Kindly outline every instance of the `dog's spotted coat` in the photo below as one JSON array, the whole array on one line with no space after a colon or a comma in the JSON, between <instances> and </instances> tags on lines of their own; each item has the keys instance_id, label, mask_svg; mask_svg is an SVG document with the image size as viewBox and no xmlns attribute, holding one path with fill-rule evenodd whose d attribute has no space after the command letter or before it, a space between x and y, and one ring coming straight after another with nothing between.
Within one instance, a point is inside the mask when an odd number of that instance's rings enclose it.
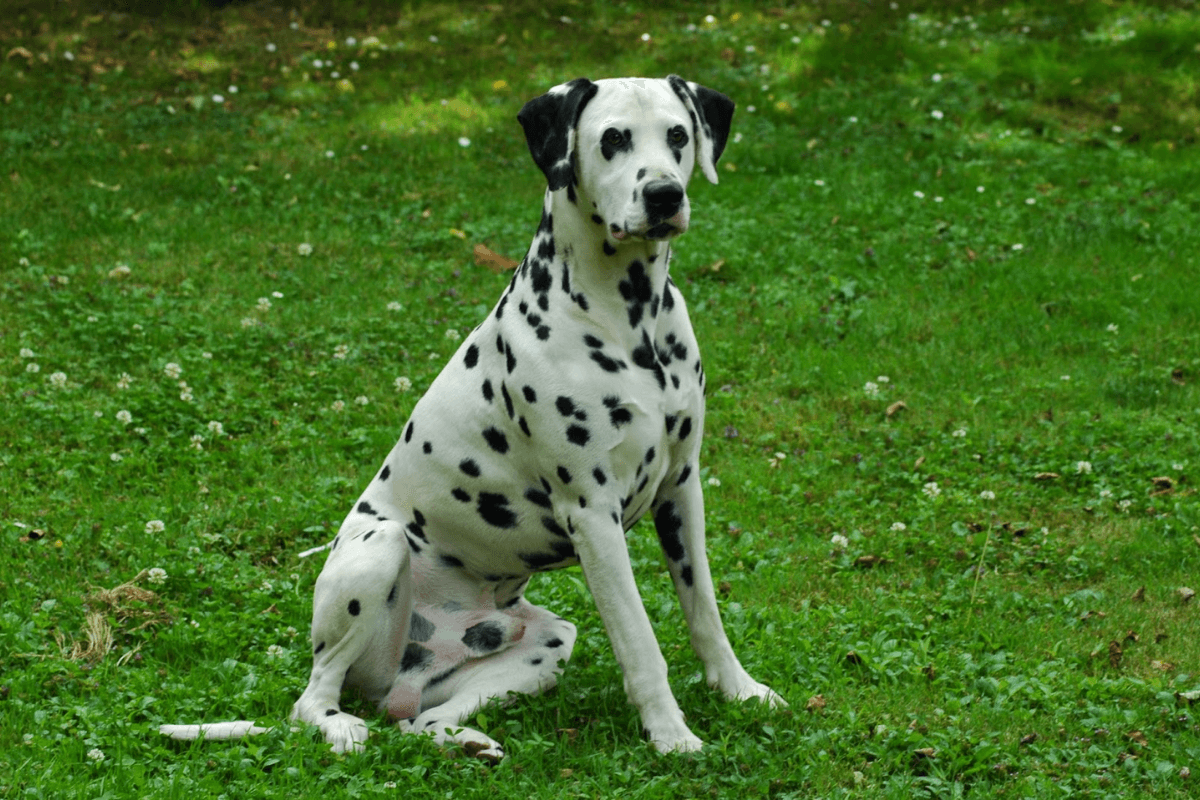
<instances>
[{"instance_id":1,"label":"dog's spotted coat","mask_svg":"<svg viewBox=\"0 0 1200 800\"><path fill-rule=\"evenodd\" d=\"M535 693L553 686L576 641L575 625L523 598L532 573L581 564L647 735L660 751L691 751L699 747L669 689L666 666L633 579L624 532L650 511L708 682L732 699L756 698L780 705L783 699L748 675L733 654L720 622L704 546L703 505L698 464L704 408L704 370L683 299L668 275L669 239L687 229L690 210L685 190L695 165L715 184L715 165L728 136L734 103L720 93L670 75L667 79L572 80L527 103L519 115L532 156L549 181L539 227L527 255L489 316L471 333L416 407L394 448L341 527L315 588L312 634L314 664L308 686L293 708L293 719L318 725L336 751L358 748L368 735L363 720L340 710L342 688L355 687L383 704L403 728L455 743L484 758L499 758L502 747L483 733L459 726L484 703L511 693ZM251 733L247 722L205 726L166 726L165 732L183 738Z\"/></svg>"}]
</instances>

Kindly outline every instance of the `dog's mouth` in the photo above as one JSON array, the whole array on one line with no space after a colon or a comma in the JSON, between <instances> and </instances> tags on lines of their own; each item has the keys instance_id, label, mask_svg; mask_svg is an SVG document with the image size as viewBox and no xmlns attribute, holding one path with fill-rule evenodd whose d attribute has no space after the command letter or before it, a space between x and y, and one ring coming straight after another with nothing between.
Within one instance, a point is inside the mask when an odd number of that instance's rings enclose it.
<instances>
[{"instance_id":1,"label":"dog's mouth","mask_svg":"<svg viewBox=\"0 0 1200 800\"><path fill-rule=\"evenodd\" d=\"M655 241L669 238L682 232L680 227L669 222L661 222L641 232L633 232L618 228L614 224L610 230L612 237L618 241L624 241L631 238L640 238Z\"/></svg>"},{"instance_id":2,"label":"dog's mouth","mask_svg":"<svg viewBox=\"0 0 1200 800\"><path fill-rule=\"evenodd\" d=\"M658 240L667 238L679 230L676 226L666 222L662 222L648 229L644 234L644 238L651 240Z\"/></svg>"}]
</instances>

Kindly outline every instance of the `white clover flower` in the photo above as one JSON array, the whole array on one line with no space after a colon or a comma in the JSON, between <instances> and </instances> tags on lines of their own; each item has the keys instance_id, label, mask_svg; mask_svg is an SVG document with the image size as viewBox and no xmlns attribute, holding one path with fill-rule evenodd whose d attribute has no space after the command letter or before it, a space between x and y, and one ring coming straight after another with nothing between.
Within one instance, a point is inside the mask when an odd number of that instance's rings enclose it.
<instances>
[{"instance_id":1,"label":"white clover flower","mask_svg":"<svg viewBox=\"0 0 1200 800\"><path fill-rule=\"evenodd\" d=\"M116 463L123 461L123 456L120 454L115 452L111 453L109 457L111 462Z\"/></svg>"},{"instance_id":2,"label":"white clover flower","mask_svg":"<svg viewBox=\"0 0 1200 800\"><path fill-rule=\"evenodd\" d=\"M267 52L273 53L277 51L277 46L273 43L268 42L265 46Z\"/></svg>"},{"instance_id":3,"label":"white clover flower","mask_svg":"<svg viewBox=\"0 0 1200 800\"><path fill-rule=\"evenodd\" d=\"M173 380L179 379L182 373L182 369L180 365L171 361L164 366L164 372L167 377Z\"/></svg>"},{"instance_id":4,"label":"white clover flower","mask_svg":"<svg viewBox=\"0 0 1200 800\"><path fill-rule=\"evenodd\" d=\"M312 254L313 250L312 244L304 242L297 245L297 253L301 256L308 256Z\"/></svg>"},{"instance_id":5,"label":"white clover flower","mask_svg":"<svg viewBox=\"0 0 1200 800\"><path fill-rule=\"evenodd\" d=\"M813 184L819 187L824 187L827 183L822 179L814 179Z\"/></svg>"},{"instance_id":6,"label":"white clover flower","mask_svg":"<svg viewBox=\"0 0 1200 800\"><path fill-rule=\"evenodd\" d=\"M642 42L646 42L650 41L651 37L649 33L643 33L640 38Z\"/></svg>"},{"instance_id":7,"label":"white clover flower","mask_svg":"<svg viewBox=\"0 0 1200 800\"><path fill-rule=\"evenodd\" d=\"M983 193L985 191L985 187L981 185L980 185L976 187L976 191L979 193Z\"/></svg>"},{"instance_id":8,"label":"white clover flower","mask_svg":"<svg viewBox=\"0 0 1200 800\"><path fill-rule=\"evenodd\" d=\"M180 400L184 402L192 402L194 398L191 388L182 382L181 385Z\"/></svg>"},{"instance_id":9,"label":"white clover flower","mask_svg":"<svg viewBox=\"0 0 1200 800\"><path fill-rule=\"evenodd\" d=\"M264 592L270 592L274 590L274 587L272 582L268 580L264 580L260 586L260 590Z\"/></svg>"},{"instance_id":10,"label":"white clover flower","mask_svg":"<svg viewBox=\"0 0 1200 800\"><path fill-rule=\"evenodd\" d=\"M132 421L132 415L128 410L122 409L117 412L115 416L118 422L122 423L124 425L129 425Z\"/></svg>"},{"instance_id":11,"label":"white clover flower","mask_svg":"<svg viewBox=\"0 0 1200 800\"><path fill-rule=\"evenodd\" d=\"M940 196L935 196L933 199L935 203L942 203L944 200L944 198Z\"/></svg>"},{"instance_id":12,"label":"white clover flower","mask_svg":"<svg viewBox=\"0 0 1200 800\"><path fill-rule=\"evenodd\" d=\"M282 646L276 644L272 644L267 649L266 654L268 658L281 658L286 652Z\"/></svg>"},{"instance_id":13,"label":"white clover flower","mask_svg":"<svg viewBox=\"0 0 1200 800\"><path fill-rule=\"evenodd\" d=\"M348 345L344 344L340 344L335 347L332 358L339 360L345 359L348 355L350 349Z\"/></svg>"},{"instance_id":14,"label":"white clover flower","mask_svg":"<svg viewBox=\"0 0 1200 800\"><path fill-rule=\"evenodd\" d=\"M203 445L204 437L199 434L195 434L190 437L190 442L189 447L197 451L203 451Z\"/></svg>"},{"instance_id":15,"label":"white clover flower","mask_svg":"<svg viewBox=\"0 0 1200 800\"><path fill-rule=\"evenodd\" d=\"M195 546L190 546L187 551L187 555L190 557L195 557L201 554L201 549Z\"/></svg>"},{"instance_id":16,"label":"white clover flower","mask_svg":"<svg viewBox=\"0 0 1200 800\"><path fill-rule=\"evenodd\" d=\"M1076 462L1076 472L1079 474L1090 474L1092 471L1092 466L1090 462L1082 460Z\"/></svg>"},{"instance_id":17,"label":"white clover flower","mask_svg":"<svg viewBox=\"0 0 1200 800\"><path fill-rule=\"evenodd\" d=\"M258 298L256 306L257 310L265 312L269 310L272 306L270 299L265 297Z\"/></svg>"},{"instance_id":18,"label":"white clover flower","mask_svg":"<svg viewBox=\"0 0 1200 800\"><path fill-rule=\"evenodd\" d=\"M194 628L199 629L201 627L199 622L197 620L193 619L189 621L189 625Z\"/></svg>"},{"instance_id":19,"label":"white clover flower","mask_svg":"<svg viewBox=\"0 0 1200 800\"><path fill-rule=\"evenodd\" d=\"M787 458L787 454L782 452L775 452L768 462L771 468L778 468L782 462Z\"/></svg>"},{"instance_id":20,"label":"white clover flower","mask_svg":"<svg viewBox=\"0 0 1200 800\"><path fill-rule=\"evenodd\" d=\"M128 265L121 263L115 266L108 274L110 278L121 278L129 276L131 273L131 269Z\"/></svg>"},{"instance_id":21,"label":"white clover flower","mask_svg":"<svg viewBox=\"0 0 1200 800\"><path fill-rule=\"evenodd\" d=\"M292 626L288 626L285 630L285 635L289 637L289 638L293 638L297 636L298 632L296 628ZM298 580L299 575L293 574L293 579Z\"/></svg>"},{"instance_id":22,"label":"white clover flower","mask_svg":"<svg viewBox=\"0 0 1200 800\"><path fill-rule=\"evenodd\" d=\"M896 532L901 532L906 531L907 527L905 523L897 521L890 526L890 530Z\"/></svg>"},{"instance_id":23,"label":"white clover flower","mask_svg":"<svg viewBox=\"0 0 1200 800\"><path fill-rule=\"evenodd\" d=\"M408 377L400 376L395 379L394 384L396 389L401 392L408 392L412 387L412 382Z\"/></svg>"},{"instance_id":24,"label":"white clover flower","mask_svg":"<svg viewBox=\"0 0 1200 800\"><path fill-rule=\"evenodd\" d=\"M34 351L28 348L21 348L19 352L19 357L27 359L36 357Z\"/></svg>"},{"instance_id":25,"label":"white clover flower","mask_svg":"<svg viewBox=\"0 0 1200 800\"><path fill-rule=\"evenodd\" d=\"M35 362L31 362L26 365L26 372L31 373L38 373L40 370L40 366Z\"/></svg>"},{"instance_id":26,"label":"white clover flower","mask_svg":"<svg viewBox=\"0 0 1200 800\"><path fill-rule=\"evenodd\" d=\"M959 428L952 432L952 436L956 438L965 438L967 434L967 430L964 428Z\"/></svg>"},{"instance_id":27,"label":"white clover flower","mask_svg":"<svg viewBox=\"0 0 1200 800\"><path fill-rule=\"evenodd\" d=\"M247 329L256 327L261 324L258 319L251 317L245 317L240 320L241 327Z\"/></svg>"},{"instance_id":28,"label":"white clover flower","mask_svg":"<svg viewBox=\"0 0 1200 800\"><path fill-rule=\"evenodd\" d=\"M336 154L333 150L326 150L324 154L326 158L330 159L334 158Z\"/></svg>"},{"instance_id":29,"label":"white clover flower","mask_svg":"<svg viewBox=\"0 0 1200 800\"><path fill-rule=\"evenodd\" d=\"M1132 500L1124 499L1118 502L1118 508L1122 511L1127 511L1132 505Z\"/></svg>"},{"instance_id":30,"label":"white clover flower","mask_svg":"<svg viewBox=\"0 0 1200 800\"><path fill-rule=\"evenodd\" d=\"M848 540L844 535L836 534L831 539L831 543L836 549L843 550L847 548L849 544Z\"/></svg>"},{"instance_id":31,"label":"white clover flower","mask_svg":"<svg viewBox=\"0 0 1200 800\"><path fill-rule=\"evenodd\" d=\"M942 81L943 77L940 73L935 73L931 75L931 81L937 83Z\"/></svg>"},{"instance_id":32,"label":"white clover flower","mask_svg":"<svg viewBox=\"0 0 1200 800\"><path fill-rule=\"evenodd\" d=\"M879 386L876 382L868 381L864 385L863 390L867 397L873 399L878 398L880 394Z\"/></svg>"},{"instance_id":33,"label":"white clover flower","mask_svg":"<svg viewBox=\"0 0 1200 800\"><path fill-rule=\"evenodd\" d=\"M224 430L223 425L220 421L212 420L207 423L207 428L213 435L218 436L224 435Z\"/></svg>"},{"instance_id":34,"label":"white clover flower","mask_svg":"<svg viewBox=\"0 0 1200 800\"><path fill-rule=\"evenodd\" d=\"M913 192L913 196L918 199L924 199L925 195L923 191L917 190Z\"/></svg>"},{"instance_id":35,"label":"white clover flower","mask_svg":"<svg viewBox=\"0 0 1200 800\"><path fill-rule=\"evenodd\" d=\"M337 400L332 403L330 407L332 411L339 412L343 411L345 407L345 403L341 400Z\"/></svg>"},{"instance_id":36,"label":"white clover flower","mask_svg":"<svg viewBox=\"0 0 1200 800\"><path fill-rule=\"evenodd\" d=\"M73 61L75 58L74 54L70 51L64 51L63 56L62 56L65 60L69 61Z\"/></svg>"},{"instance_id":37,"label":"white clover flower","mask_svg":"<svg viewBox=\"0 0 1200 800\"><path fill-rule=\"evenodd\" d=\"M851 116L849 117L848 117L847 121L853 124L858 122L858 117L856 116Z\"/></svg>"},{"instance_id":38,"label":"white clover flower","mask_svg":"<svg viewBox=\"0 0 1200 800\"><path fill-rule=\"evenodd\" d=\"M1071 376L1069 375L1062 375L1060 378L1061 381L1067 382L1071 380Z\"/></svg>"},{"instance_id":39,"label":"white clover flower","mask_svg":"<svg viewBox=\"0 0 1200 800\"><path fill-rule=\"evenodd\" d=\"M939 110L935 109L930 112L931 117L936 120L942 120L944 117L944 113Z\"/></svg>"},{"instance_id":40,"label":"white clover flower","mask_svg":"<svg viewBox=\"0 0 1200 800\"><path fill-rule=\"evenodd\" d=\"M238 91L238 87L235 85L231 85L227 87L228 93L232 94L236 94Z\"/></svg>"},{"instance_id":41,"label":"white clover flower","mask_svg":"<svg viewBox=\"0 0 1200 800\"><path fill-rule=\"evenodd\" d=\"M1119 331L1118 325L1114 323L1110 323L1106 328L1106 331L1113 334L1117 334Z\"/></svg>"},{"instance_id":42,"label":"white clover flower","mask_svg":"<svg viewBox=\"0 0 1200 800\"><path fill-rule=\"evenodd\" d=\"M1180 462L1173 462L1171 466L1172 469L1178 472L1183 470L1185 468L1185 464Z\"/></svg>"},{"instance_id":43,"label":"white clover flower","mask_svg":"<svg viewBox=\"0 0 1200 800\"><path fill-rule=\"evenodd\" d=\"M752 113L756 112L756 106L754 105L747 105L746 109L748 113Z\"/></svg>"},{"instance_id":44,"label":"white clover flower","mask_svg":"<svg viewBox=\"0 0 1200 800\"><path fill-rule=\"evenodd\" d=\"M168 577L167 573L164 569L157 567L149 569L147 576L147 581L152 584L157 585L161 585L165 583Z\"/></svg>"},{"instance_id":45,"label":"white clover flower","mask_svg":"<svg viewBox=\"0 0 1200 800\"><path fill-rule=\"evenodd\" d=\"M1111 498L1113 493L1110 489L1105 488L1105 489L1100 490L1099 495L1100 499L1106 499Z\"/></svg>"},{"instance_id":46,"label":"white clover flower","mask_svg":"<svg viewBox=\"0 0 1200 800\"><path fill-rule=\"evenodd\" d=\"M983 490L980 494L980 498L987 501L994 500L996 496L994 492L990 490Z\"/></svg>"},{"instance_id":47,"label":"white clover flower","mask_svg":"<svg viewBox=\"0 0 1200 800\"><path fill-rule=\"evenodd\" d=\"M86 754L87 758L97 763L103 761L106 757L102 750L98 748L92 748Z\"/></svg>"},{"instance_id":48,"label":"white clover flower","mask_svg":"<svg viewBox=\"0 0 1200 800\"><path fill-rule=\"evenodd\" d=\"M882 384L890 382L890 378L886 375L879 375L876 379L877 382Z\"/></svg>"},{"instance_id":49,"label":"white clover flower","mask_svg":"<svg viewBox=\"0 0 1200 800\"><path fill-rule=\"evenodd\" d=\"M368 405L370 401L368 397L361 395L356 397L354 401L356 405L364 406Z\"/></svg>"},{"instance_id":50,"label":"white clover flower","mask_svg":"<svg viewBox=\"0 0 1200 800\"><path fill-rule=\"evenodd\" d=\"M349 64L350 69L353 71L359 71L360 67L357 61L351 61ZM365 150L365 145L364 148Z\"/></svg>"},{"instance_id":51,"label":"white clover flower","mask_svg":"<svg viewBox=\"0 0 1200 800\"><path fill-rule=\"evenodd\" d=\"M97 410L93 412L93 414L94 418L99 419L103 417L103 411L99 410Z\"/></svg>"},{"instance_id":52,"label":"white clover flower","mask_svg":"<svg viewBox=\"0 0 1200 800\"><path fill-rule=\"evenodd\" d=\"M48 380L53 387L60 389L65 387L67 383L67 375L63 372L57 371L48 376Z\"/></svg>"},{"instance_id":53,"label":"white clover flower","mask_svg":"<svg viewBox=\"0 0 1200 800\"><path fill-rule=\"evenodd\" d=\"M1112 132L1118 134L1124 131L1121 125L1113 125L1111 128Z\"/></svg>"},{"instance_id":54,"label":"white clover flower","mask_svg":"<svg viewBox=\"0 0 1200 800\"><path fill-rule=\"evenodd\" d=\"M225 98L220 94L213 94L212 97L212 103L219 105L225 103Z\"/></svg>"},{"instance_id":55,"label":"white clover flower","mask_svg":"<svg viewBox=\"0 0 1200 800\"><path fill-rule=\"evenodd\" d=\"M1025 204L1030 205L1035 205L1037 201L1036 202L1036 198L1026 198L1025 203Z\"/></svg>"},{"instance_id":56,"label":"white clover flower","mask_svg":"<svg viewBox=\"0 0 1200 800\"><path fill-rule=\"evenodd\" d=\"M471 141L467 136L463 136L458 138L458 143L461 147L465 148L470 147Z\"/></svg>"},{"instance_id":57,"label":"white clover flower","mask_svg":"<svg viewBox=\"0 0 1200 800\"><path fill-rule=\"evenodd\" d=\"M211 360L213 358L213 354L207 351L201 352L201 357L207 360Z\"/></svg>"},{"instance_id":58,"label":"white clover flower","mask_svg":"<svg viewBox=\"0 0 1200 800\"><path fill-rule=\"evenodd\" d=\"M455 328L450 328L445 331L445 337L453 341L457 341L461 338L459 332Z\"/></svg>"},{"instance_id":59,"label":"white clover flower","mask_svg":"<svg viewBox=\"0 0 1200 800\"><path fill-rule=\"evenodd\" d=\"M273 291L270 296L276 299L281 299L284 297L283 293L282 293L278 291Z\"/></svg>"},{"instance_id":60,"label":"white clover flower","mask_svg":"<svg viewBox=\"0 0 1200 800\"><path fill-rule=\"evenodd\" d=\"M1023 244L1019 243L1016 243L1010 246L1013 251L1019 251L1023 250Z\"/></svg>"},{"instance_id":61,"label":"white clover flower","mask_svg":"<svg viewBox=\"0 0 1200 800\"><path fill-rule=\"evenodd\" d=\"M397 301L391 301L386 306L387 310L392 311L399 311L403 309L403 305Z\"/></svg>"},{"instance_id":62,"label":"white clover flower","mask_svg":"<svg viewBox=\"0 0 1200 800\"><path fill-rule=\"evenodd\" d=\"M714 476L707 479L707 485L715 488L721 486L721 482L719 478Z\"/></svg>"},{"instance_id":63,"label":"white clover flower","mask_svg":"<svg viewBox=\"0 0 1200 800\"><path fill-rule=\"evenodd\" d=\"M938 497L941 492L940 488L936 482L928 482L924 484L922 491L926 496L932 499Z\"/></svg>"}]
</instances>

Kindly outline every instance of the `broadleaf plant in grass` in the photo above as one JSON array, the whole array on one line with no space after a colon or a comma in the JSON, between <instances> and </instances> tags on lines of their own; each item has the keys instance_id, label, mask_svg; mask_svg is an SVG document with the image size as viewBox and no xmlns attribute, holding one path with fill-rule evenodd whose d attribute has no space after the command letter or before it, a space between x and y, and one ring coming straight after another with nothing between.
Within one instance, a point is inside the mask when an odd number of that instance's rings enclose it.
<instances>
[{"instance_id":1,"label":"broadleaf plant in grass","mask_svg":"<svg viewBox=\"0 0 1200 800\"><path fill-rule=\"evenodd\" d=\"M501 4L186 4L168 9L18 2L0 10L0 270L0 587L0 794L37 797L372 794L562 796L1191 797L1200 763L1200 605L1200 515L1195 488L1200 449L1196 105L1198 19L1191 1L1146 3L816 3L800 6ZM542 186L514 119L521 102L568 78L675 72L724 91L739 103L718 186L693 185L693 227L676 245L672 272L692 311L710 384L705 462L710 553L727 627L744 662L792 702L784 713L722 703L704 687L651 529L630 531L631 557L690 726L709 744L696 758L660 758L641 740L604 633L578 571L541 577L529 592L581 627L573 661L553 694L482 711L474 724L504 744L509 758L493 767L448 757L361 706L374 728L365 754L335 758L315 734L280 725L307 678L312 584L321 558L297 555L327 541L444 361L505 287L507 276L474 264L474 245L519 260L537 224ZM277 730L256 740L178 747L156 736L158 723L253 717Z\"/></svg>"}]
</instances>

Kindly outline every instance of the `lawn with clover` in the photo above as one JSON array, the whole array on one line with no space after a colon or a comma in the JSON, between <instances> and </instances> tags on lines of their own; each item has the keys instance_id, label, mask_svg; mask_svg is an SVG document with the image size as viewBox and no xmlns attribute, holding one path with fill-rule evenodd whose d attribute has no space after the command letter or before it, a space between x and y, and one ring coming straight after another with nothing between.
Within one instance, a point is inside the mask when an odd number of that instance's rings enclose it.
<instances>
[{"instance_id":1,"label":"lawn with clover","mask_svg":"<svg viewBox=\"0 0 1200 800\"><path fill-rule=\"evenodd\" d=\"M774 797L1193 797L1200 788L1200 447L1200 15L1195 2L817 2L804 5L501 3L464 9L454 4L186 3L119 14L92 0L47 4L17 0L0 13L0 665L0 797ZM690 727L708 743L695 757L658 756L646 742L579 570L540 576L528 594L580 626L573 658L555 692L479 712L471 724L502 742L509 757L492 767L402 735L360 702L374 729L365 753L335 757L311 730L288 731L285 716L307 680L312 587L327 543L443 363L499 296L537 227L543 184L514 117L522 102L571 77L674 73L726 92L739 104L717 186L692 183L693 228L676 243L672 274L688 301L709 376L705 461L709 551L727 630L746 668L790 700L786 711L724 703L705 687L650 523L629 532L632 561ZM158 736L158 724L253 718L276 729L256 739L183 745Z\"/></svg>"}]
</instances>

